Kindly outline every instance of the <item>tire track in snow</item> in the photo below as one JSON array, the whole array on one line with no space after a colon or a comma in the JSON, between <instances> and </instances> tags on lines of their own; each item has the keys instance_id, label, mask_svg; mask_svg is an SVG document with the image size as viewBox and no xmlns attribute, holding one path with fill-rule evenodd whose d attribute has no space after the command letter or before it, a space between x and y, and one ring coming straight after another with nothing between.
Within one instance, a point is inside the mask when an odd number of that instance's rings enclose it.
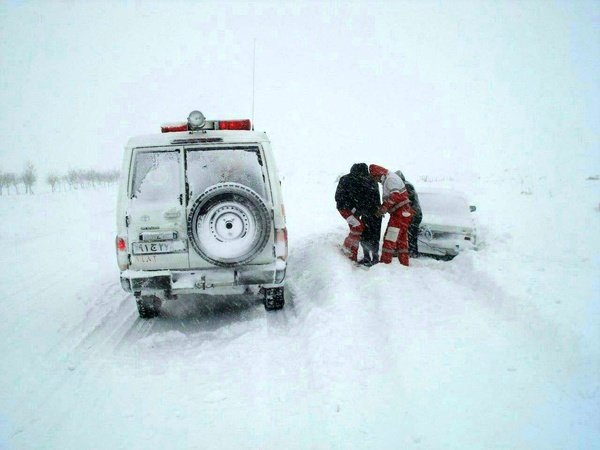
<instances>
[{"instance_id":1,"label":"tire track in snow","mask_svg":"<svg viewBox=\"0 0 600 450\"><path fill-rule=\"evenodd\" d=\"M131 296L123 292L117 282L110 280L101 283L102 288L102 292L93 296L90 303L90 307L86 310L84 318L75 326L68 331L67 335L56 344L51 350L53 352L61 352L72 353L80 351L85 348L93 346L93 340L102 335L104 331L114 325L113 321L124 315L131 317L133 314L129 303ZM76 297L87 297L81 294ZM91 286L85 289L95 289Z\"/></svg>"},{"instance_id":2,"label":"tire track in snow","mask_svg":"<svg viewBox=\"0 0 600 450\"><path fill-rule=\"evenodd\" d=\"M109 310L103 310L117 299L113 289L121 287L114 283L107 283L103 292L97 296L83 321L69 332L68 336L52 349L57 355L52 358L55 366L64 368L64 374L45 381L45 391L36 395L37 402L32 405L21 431L28 432L23 435L28 437L32 431L38 436L50 436L53 430L62 429L73 425L73 419L70 415L72 405L67 400L73 401L73 391L89 391L87 386L97 381L97 377L107 370L113 370L115 363L121 365L137 355L137 350L129 354L125 351L128 345L143 339L153 333L157 338L179 328L176 324L193 328L190 340L192 346L199 346L203 342L212 338L215 333L206 332L202 325L210 321L210 308L204 308L204 318L185 318L179 317L167 308L165 315L151 320L144 320L139 318L133 297L128 294L118 294L118 303ZM221 325L227 327L241 316L252 319L254 307L252 302L246 301L228 310L227 305L223 305L221 310L214 312L219 319L213 327L218 330ZM76 405L80 412L86 411L90 414L97 413L93 405L104 405L105 400L103 391L87 392L86 405ZM238 340L245 332L241 335L232 335L228 339ZM151 353L160 356L161 348ZM219 336L217 342L221 341L224 336ZM143 352L139 363L144 361Z\"/></svg>"},{"instance_id":3,"label":"tire track in snow","mask_svg":"<svg viewBox=\"0 0 600 450\"><path fill-rule=\"evenodd\" d=\"M84 385L86 379L97 376L104 361L104 353L111 352L131 329L138 327L137 310L131 303L131 295L120 292L120 285L112 281L102 283L103 291L93 297L92 305L81 322L68 331L67 335L49 349L44 359L53 377L44 379L43 384L36 387L40 382L37 378L37 373L30 375L29 379L22 382L31 389L37 389L35 397L28 402L26 418L17 431L15 437L32 427L35 431L49 434L53 428L60 428L60 424L69 418L70 413L68 405L63 403L62 399L70 397L74 388ZM44 430L39 430L41 418L44 420Z\"/></svg>"}]
</instances>

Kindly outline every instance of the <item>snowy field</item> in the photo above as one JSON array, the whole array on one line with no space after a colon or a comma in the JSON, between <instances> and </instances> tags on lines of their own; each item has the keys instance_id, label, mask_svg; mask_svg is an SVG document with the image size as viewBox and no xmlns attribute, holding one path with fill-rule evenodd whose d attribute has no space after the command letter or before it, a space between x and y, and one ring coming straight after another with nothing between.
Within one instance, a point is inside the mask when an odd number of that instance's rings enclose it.
<instances>
[{"instance_id":1,"label":"snowy field","mask_svg":"<svg viewBox=\"0 0 600 450\"><path fill-rule=\"evenodd\" d=\"M29 159L39 172L34 195L0 196L0 294L3 306L0 327L0 449L213 449L218 450L437 449L600 449L600 28L600 2L591 0L463 1L190 1L104 2L96 1L0 0L0 172L20 174ZM166 304L160 318L140 320L133 297L121 290L115 254L115 187L48 193L44 176L76 169L111 170L119 166L124 144L133 136L158 132L161 123L183 120L196 108L210 119L248 119L270 137L282 179L290 247L284 310L268 313L256 297L186 298ZM466 251L450 262L418 258L407 268L395 264L364 269L353 266L337 250L348 230L333 201L337 178L358 161L403 171L410 182L462 190L477 208L479 251Z\"/></svg>"},{"instance_id":2,"label":"snowy field","mask_svg":"<svg viewBox=\"0 0 600 450\"><path fill-rule=\"evenodd\" d=\"M432 183L469 191L476 206L482 248L461 254L450 263L418 258L410 267L377 265L368 270L354 267L337 251L346 230L334 207L335 174L323 169L306 184L287 176L284 185L290 242L286 308L269 314L256 297L190 298L166 304L161 318L140 320L133 297L120 290L114 252L115 188L0 197L0 225L3 319L0 329L0 448L52 448L351 449L440 449L444 448L579 449L600 448L600 375L599 219L600 180L571 179L569 192L543 180L529 179L527 194L509 172L501 177ZM306 227L306 212L319 218Z\"/></svg>"}]
</instances>

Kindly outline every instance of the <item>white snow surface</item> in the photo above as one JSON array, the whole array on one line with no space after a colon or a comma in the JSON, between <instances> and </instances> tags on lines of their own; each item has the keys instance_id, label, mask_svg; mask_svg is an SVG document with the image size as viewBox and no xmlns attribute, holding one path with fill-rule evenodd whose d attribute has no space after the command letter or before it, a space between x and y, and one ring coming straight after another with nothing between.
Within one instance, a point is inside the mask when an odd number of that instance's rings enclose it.
<instances>
[{"instance_id":1,"label":"white snow surface","mask_svg":"<svg viewBox=\"0 0 600 450\"><path fill-rule=\"evenodd\" d=\"M600 181L575 176L558 185L543 179L528 179L529 193L521 193L520 174L506 172L496 178L463 178L460 182L427 184L461 189L476 205L481 249L462 253L450 263L425 259L411 260L411 267L378 265L368 270L355 267L338 252L348 227L334 207L335 169L312 170L309 178L298 169L283 182L290 243L285 309L267 313L257 297L188 298L166 304L160 318L140 320L133 297L120 289L114 251L114 216L116 188L0 197L0 259L3 318L0 328L0 448L51 448L354 449L481 449L485 448L538 449L598 448L600 443L599 222Z\"/></svg>"}]
</instances>

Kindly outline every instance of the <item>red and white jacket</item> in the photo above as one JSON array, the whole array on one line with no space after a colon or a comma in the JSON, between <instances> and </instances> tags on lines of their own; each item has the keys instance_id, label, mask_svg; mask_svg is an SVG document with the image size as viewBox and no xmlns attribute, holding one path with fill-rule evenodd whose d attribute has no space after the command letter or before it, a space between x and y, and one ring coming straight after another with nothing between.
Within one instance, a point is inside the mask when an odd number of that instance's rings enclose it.
<instances>
[{"instance_id":1,"label":"red and white jacket","mask_svg":"<svg viewBox=\"0 0 600 450\"><path fill-rule=\"evenodd\" d=\"M382 190L382 205L386 211L391 214L406 205L410 204L407 190L403 181L398 175L380 166L374 165L370 165L370 175L381 176Z\"/></svg>"}]
</instances>

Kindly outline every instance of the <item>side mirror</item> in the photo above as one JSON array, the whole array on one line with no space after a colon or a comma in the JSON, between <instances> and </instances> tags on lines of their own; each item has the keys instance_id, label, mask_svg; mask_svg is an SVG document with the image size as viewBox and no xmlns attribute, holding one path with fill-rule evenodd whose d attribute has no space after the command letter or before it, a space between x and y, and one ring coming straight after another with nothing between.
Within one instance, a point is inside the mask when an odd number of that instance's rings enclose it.
<instances>
[{"instance_id":1,"label":"side mirror","mask_svg":"<svg viewBox=\"0 0 600 450\"><path fill-rule=\"evenodd\" d=\"M470 212L475 212L476 210L476 206L472 205L470 205L469 208L470 208Z\"/></svg>"}]
</instances>

